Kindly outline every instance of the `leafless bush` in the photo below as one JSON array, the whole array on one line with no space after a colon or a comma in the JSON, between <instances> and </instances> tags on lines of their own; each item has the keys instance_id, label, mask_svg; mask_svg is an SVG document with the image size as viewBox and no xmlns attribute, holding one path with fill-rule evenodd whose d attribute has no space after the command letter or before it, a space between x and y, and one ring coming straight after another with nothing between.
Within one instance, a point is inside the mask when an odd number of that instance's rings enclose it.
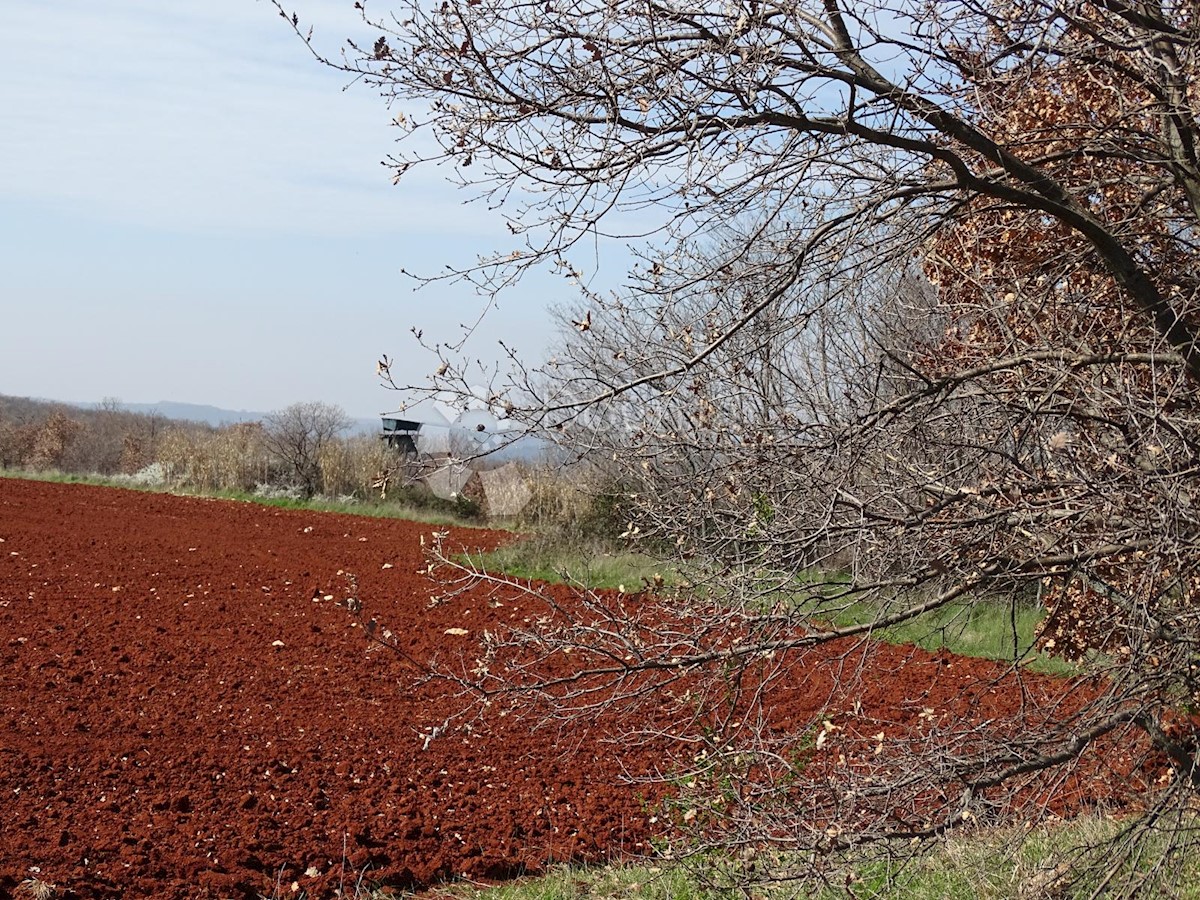
<instances>
[{"instance_id":1,"label":"leafless bush","mask_svg":"<svg viewBox=\"0 0 1200 900\"><path fill-rule=\"evenodd\" d=\"M337 437L349 427L350 421L345 411L335 406L320 402L296 403L267 417L263 424L262 440L266 448L307 498L324 492L323 463ZM333 456L328 456L328 462L336 465Z\"/></svg>"},{"instance_id":2,"label":"leafless bush","mask_svg":"<svg viewBox=\"0 0 1200 900\"><path fill-rule=\"evenodd\" d=\"M692 754L685 779L695 841L734 852L787 851L740 877L812 879L837 852L908 853L949 830L1013 813L1040 817L1078 766L1123 746L1109 779L1139 793L1142 816L1098 854L1113 864L1104 891L1145 887L1127 867L1146 835L1165 830L1170 854L1192 847L1200 772L1194 716L1200 655L1198 467L1200 132L1195 85L1200 49L1191 5L1111 2L813 2L492 4L396 4L397 14L368 20L372 36L329 63L382 90L404 134L396 176L429 161L451 162L460 180L500 206L523 243L453 274L492 293L542 261L583 285L582 253L616 234L649 236L622 292L582 296L564 323L569 340L540 371L513 359L513 378L490 386L496 408L557 434L628 484L631 540L648 536L697 566L697 587L661 601L591 593L568 605L552 592L530 627L491 636L475 662L447 675L493 698L521 696L547 718L605 709L672 710L645 729ZM1095 676L988 723L932 711L912 738L876 742L854 699L875 684L850 641L950 605L1037 595L1054 610L1041 645L1082 658ZM779 728L771 712L788 685L833 648L844 662L821 710ZM432 389L468 391L469 379L442 343ZM821 769L810 751L819 742L853 764ZM1012 690L1034 696L1014 662ZM491 576L460 568L465 583Z\"/></svg>"},{"instance_id":3,"label":"leafless bush","mask_svg":"<svg viewBox=\"0 0 1200 900\"><path fill-rule=\"evenodd\" d=\"M54 468L66 472L107 475L134 472L154 459L157 439L163 430L166 419L155 414L134 413L123 409L116 400L105 401L98 410L21 398L0 396L0 466L16 468Z\"/></svg>"},{"instance_id":4,"label":"leafless bush","mask_svg":"<svg viewBox=\"0 0 1200 900\"><path fill-rule=\"evenodd\" d=\"M64 457L80 437L84 427L80 422L61 411L55 411L38 429L35 435L31 455L27 463L30 467L36 470L59 468Z\"/></svg>"},{"instance_id":5,"label":"leafless bush","mask_svg":"<svg viewBox=\"0 0 1200 900\"><path fill-rule=\"evenodd\" d=\"M11 469L20 468L32 459L38 426L34 424L6 420L0 422L0 468Z\"/></svg>"}]
</instances>

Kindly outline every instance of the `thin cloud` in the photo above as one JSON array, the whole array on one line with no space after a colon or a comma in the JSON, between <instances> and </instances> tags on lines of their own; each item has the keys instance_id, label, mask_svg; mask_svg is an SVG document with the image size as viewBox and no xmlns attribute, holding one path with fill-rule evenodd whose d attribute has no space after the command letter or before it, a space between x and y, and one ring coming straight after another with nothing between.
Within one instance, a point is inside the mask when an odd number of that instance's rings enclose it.
<instances>
[{"instance_id":1,"label":"thin cloud","mask_svg":"<svg viewBox=\"0 0 1200 900\"><path fill-rule=\"evenodd\" d=\"M384 102L364 88L346 90L344 77L318 67L268 4L233 0L178 0L169 6L128 1L100 4L77 2L13 5L0 32L0 80L7 84L0 108L8 127L0 173L0 196L39 201L90 217L183 230L261 233L351 234L362 230L480 232L458 206L464 197L434 180L414 178L403 193L391 189L387 171L379 163L394 139ZM318 34L334 44L363 26L348 11L338 18L323 10Z\"/></svg>"}]
</instances>

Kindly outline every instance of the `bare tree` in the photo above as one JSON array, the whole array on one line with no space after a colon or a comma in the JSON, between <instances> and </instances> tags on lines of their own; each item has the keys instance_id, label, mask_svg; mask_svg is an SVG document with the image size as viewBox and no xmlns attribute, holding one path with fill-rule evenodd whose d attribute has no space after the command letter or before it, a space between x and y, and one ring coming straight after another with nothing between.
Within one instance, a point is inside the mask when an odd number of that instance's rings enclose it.
<instances>
[{"instance_id":1,"label":"bare tree","mask_svg":"<svg viewBox=\"0 0 1200 900\"><path fill-rule=\"evenodd\" d=\"M474 665L452 674L491 696L537 696L548 715L666 701L678 715L669 727L692 755L696 839L739 851L788 850L740 877L807 877L819 856L871 846L913 848L954 828L1019 810L1036 819L1075 767L1115 753L1111 779L1140 792L1143 816L1124 827L1092 886L1136 892L1138 840L1161 832L1173 851L1193 843L1200 760L1193 708L1200 700L1198 337L1200 182L1197 70L1200 42L1193 4L1153 2L736 0L720 5L648 2L446 3L367 18L373 38L328 61L383 91L404 134L396 174L430 161L451 161L460 180L503 209L522 244L455 275L494 291L543 260L579 281L578 250L610 236L644 238L626 289L612 296L587 296L568 319L569 339L546 369L517 371L495 394L516 416L578 436L636 484L629 533L696 561L704 587L660 602L586 592L573 607L548 594L545 618L489 640ZM1055 687L1032 682L1016 665L1031 648L1013 647L1013 690L1037 700L989 723L936 713L917 739L876 741L859 700L873 688L846 642L953 605L1000 599L1050 606L1040 646L1081 660L1097 681ZM844 662L819 709L782 730L771 715L809 655L833 645ZM797 736L807 732L857 764L822 769ZM436 390L463 385L444 345Z\"/></svg>"},{"instance_id":2,"label":"bare tree","mask_svg":"<svg viewBox=\"0 0 1200 900\"><path fill-rule=\"evenodd\" d=\"M344 410L337 406L317 401L293 404L268 416L264 421L263 441L270 454L283 464L289 476L308 498L320 493L323 488L321 461L323 451L342 433L350 427L351 422Z\"/></svg>"}]
</instances>

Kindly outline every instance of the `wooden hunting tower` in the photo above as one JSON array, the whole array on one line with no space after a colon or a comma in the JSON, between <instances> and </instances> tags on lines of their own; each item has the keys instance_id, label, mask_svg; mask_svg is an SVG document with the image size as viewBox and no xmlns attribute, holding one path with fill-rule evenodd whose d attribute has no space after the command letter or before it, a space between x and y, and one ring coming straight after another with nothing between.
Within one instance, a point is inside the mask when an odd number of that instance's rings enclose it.
<instances>
[{"instance_id":1,"label":"wooden hunting tower","mask_svg":"<svg viewBox=\"0 0 1200 900\"><path fill-rule=\"evenodd\" d=\"M391 417L382 417L382 430L380 437L388 447L392 448L404 455L417 455L416 438L422 424L415 421Z\"/></svg>"}]
</instances>

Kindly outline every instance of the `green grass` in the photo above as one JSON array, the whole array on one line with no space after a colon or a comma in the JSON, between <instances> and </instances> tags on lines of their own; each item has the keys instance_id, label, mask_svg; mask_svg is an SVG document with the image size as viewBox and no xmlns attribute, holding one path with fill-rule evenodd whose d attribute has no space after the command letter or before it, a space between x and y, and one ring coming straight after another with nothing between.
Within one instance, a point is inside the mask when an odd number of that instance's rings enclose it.
<instances>
[{"instance_id":1,"label":"green grass","mask_svg":"<svg viewBox=\"0 0 1200 900\"><path fill-rule=\"evenodd\" d=\"M516 578L569 584L598 589L615 589L623 586L630 591L638 591L657 584L655 575L662 579L662 585L668 587L678 584L681 579L676 570L648 555L622 550L597 539L581 538L573 541L541 534L532 534L469 561L473 564L488 571Z\"/></svg>"},{"instance_id":2,"label":"green grass","mask_svg":"<svg viewBox=\"0 0 1200 900\"><path fill-rule=\"evenodd\" d=\"M717 893L705 887L687 870L673 866L626 866L613 865L594 867L557 867L544 876L481 889L467 884L459 884L426 893L429 898L453 898L459 900L591 900L637 897L646 900L715 900L728 894Z\"/></svg>"},{"instance_id":3,"label":"green grass","mask_svg":"<svg viewBox=\"0 0 1200 900\"><path fill-rule=\"evenodd\" d=\"M900 854L890 862L866 860L827 872L824 882L800 881L755 885L742 894L728 878L732 868L714 856L675 864L658 863L557 868L543 876L485 889L464 883L426 892L426 897L459 900L614 900L628 897L643 900L708 900L744 896L758 900L902 898L906 900L1005 900L1028 898L1089 896L1114 865L1123 878L1150 878L1142 886L1145 895L1200 900L1200 854L1165 855L1163 840L1149 842L1146 853L1132 861L1108 851L1079 856L1079 848L1096 848L1117 835L1123 825L1119 820L1098 815L1038 827L1028 832L1018 826L954 834L923 855L907 860ZM1063 863L1073 859L1081 866L1078 883L1070 885ZM786 857L775 857L773 864L786 864Z\"/></svg>"},{"instance_id":4,"label":"green grass","mask_svg":"<svg viewBox=\"0 0 1200 900\"><path fill-rule=\"evenodd\" d=\"M1035 629L1047 612L1035 604L984 599L979 601L950 603L916 619L873 632L875 638L890 643L903 644L910 643L932 652L945 649L956 654L1026 664L1031 669L1050 674L1069 675L1078 674L1078 667L1068 661L1031 650ZM877 616L877 607L864 603L850 606L835 617L835 624L846 625L869 623Z\"/></svg>"},{"instance_id":5,"label":"green grass","mask_svg":"<svg viewBox=\"0 0 1200 900\"><path fill-rule=\"evenodd\" d=\"M168 492L166 488L157 485L126 481L125 479L96 475L62 472L55 470L29 470L0 468L0 478L68 484L82 484L106 487L115 487L146 492L157 493Z\"/></svg>"},{"instance_id":6,"label":"green grass","mask_svg":"<svg viewBox=\"0 0 1200 900\"><path fill-rule=\"evenodd\" d=\"M82 484L180 496L194 496L252 503L263 506L290 509L297 509L381 518L392 518L429 524L480 527L482 523L472 518L456 513L450 501L433 501L420 505L400 501L362 500L347 500L316 497L305 500L286 497L267 497L244 491L224 490L197 491L184 487L173 487L161 484L135 482L125 478L46 471L0 470L0 478L7 478L67 484ZM501 529L505 526L489 523L488 527Z\"/></svg>"},{"instance_id":7,"label":"green grass","mask_svg":"<svg viewBox=\"0 0 1200 900\"><path fill-rule=\"evenodd\" d=\"M391 518L430 524L482 527L483 523L476 519L459 515L446 509L427 506L417 506L398 502L374 500L346 500L315 497L306 500L286 497L262 497L252 493L235 491L214 491L203 494L207 496L287 509L296 509L380 518ZM505 526L488 523L488 528L502 528Z\"/></svg>"},{"instance_id":8,"label":"green grass","mask_svg":"<svg viewBox=\"0 0 1200 900\"><path fill-rule=\"evenodd\" d=\"M1077 674L1079 668L1066 660L1031 651L1035 629L1046 612L1036 604L986 600L952 603L905 623L873 632L875 639L896 644L910 643L932 652L945 649L958 654L1010 662L1018 661L1035 671L1063 675ZM596 589L624 587L632 592L654 584L658 574L668 588L685 581L678 570L652 556L621 550L610 543L584 538L573 540L545 533L525 537L469 561L472 565L514 578L573 584ZM864 601L840 608L831 618L833 624L843 626L869 623L878 617L879 607ZM817 575L804 573L804 595L812 597ZM841 585L844 579L834 577L828 584Z\"/></svg>"}]
</instances>

